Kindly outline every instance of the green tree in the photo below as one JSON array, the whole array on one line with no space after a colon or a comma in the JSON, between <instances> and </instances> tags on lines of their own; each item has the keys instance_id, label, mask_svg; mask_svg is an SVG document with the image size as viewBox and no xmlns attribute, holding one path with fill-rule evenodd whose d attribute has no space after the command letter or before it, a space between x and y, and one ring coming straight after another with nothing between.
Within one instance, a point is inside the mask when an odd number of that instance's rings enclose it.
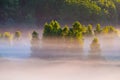
<instances>
[{"instance_id":1,"label":"green tree","mask_svg":"<svg viewBox=\"0 0 120 80\"><path fill-rule=\"evenodd\" d=\"M14 36L16 39L20 39L21 35L21 32L20 31L16 31Z\"/></svg>"},{"instance_id":2,"label":"green tree","mask_svg":"<svg viewBox=\"0 0 120 80\"><path fill-rule=\"evenodd\" d=\"M32 40L39 40L39 33L35 31L33 31L32 34Z\"/></svg>"},{"instance_id":3,"label":"green tree","mask_svg":"<svg viewBox=\"0 0 120 80\"><path fill-rule=\"evenodd\" d=\"M74 23L73 23L72 27L73 25L73 30L77 31L82 32L82 26L80 22L78 21L77 21Z\"/></svg>"},{"instance_id":4,"label":"green tree","mask_svg":"<svg viewBox=\"0 0 120 80\"><path fill-rule=\"evenodd\" d=\"M99 25L98 23L95 30L95 34L100 34L102 30L101 27L100 23Z\"/></svg>"},{"instance_id":5,"label":"green tree","mask_svg":"<svg viewBox=\"0 0 120 80\"><path fill-rule=\"evenodd\" d=\"M11 40L12 38L12 36L10 32L4 32L3 37L5 40Z\"/></svg>"},{"instance_id":6,"label":"green tree","mask_svg":"<svg viewBox=\"0 0 120 80\"><path fill-rule=\"evenodd\" d=\"M69 28L66 24L62 31L62 35L63 37L67 37L69 32Z\"/></svg>"},{"instance_id":7,"label":"green tree","mask_svg":"<svg viewBox=\"0 0 120 80\"><path fill-rule=\"evenodd\" d=\"M45 23L44 27L43 36L44 37L48 37L52 36L53 26L48 24L49 23Z\"/></svg>"},{"instance_id":8,"label":"green tree","mask_svg":"<svg viewBox=\"0 0 120 80\"><path fill-rule=\"evenodd\" d=\"M93 36L94 34L93 29L91 24L89 24L87 28L86 35L89 36Z\"/></svg>"},{"instance_id":9,"label":"green tree","mask_svg":"<svg viewBox=\"0 0 120 80\"><path fill-rule=\"evenodd\" d=\"M92 42L90 46L91 50L90 52L95 53L97 53L101 51L100 48L100 46L98 38L95 37Z\"/></svg>"}]
</instances>

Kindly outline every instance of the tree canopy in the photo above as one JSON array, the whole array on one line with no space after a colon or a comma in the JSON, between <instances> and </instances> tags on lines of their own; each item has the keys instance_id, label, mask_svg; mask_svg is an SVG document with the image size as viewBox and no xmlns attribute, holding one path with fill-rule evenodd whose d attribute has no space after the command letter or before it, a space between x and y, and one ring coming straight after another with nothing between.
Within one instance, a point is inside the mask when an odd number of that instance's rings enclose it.
<instances>
[{"instance_id":1,"label":"tree canopy","mask_svg":"<svg viewBox=\"0 0 120 80\"><path fill-rule=\"evenodd\" d=\"M31 21L31 20L37 22L37 23L45 21L45 22L53 19L60 20L73 21L77 20L81 22L113 22L111 23L116 22L120 20L120 0L0 0L0 22L12 21L16 22L20 22Z\"/></svg>"}]
</instances>

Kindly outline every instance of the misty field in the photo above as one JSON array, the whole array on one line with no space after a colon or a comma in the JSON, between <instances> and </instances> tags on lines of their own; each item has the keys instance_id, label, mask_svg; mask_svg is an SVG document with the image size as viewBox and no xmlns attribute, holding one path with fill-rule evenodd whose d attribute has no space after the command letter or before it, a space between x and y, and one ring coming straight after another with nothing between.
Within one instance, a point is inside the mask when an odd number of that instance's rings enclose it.
<instances>
[{"instance_id":1,"label":"misty field","mask_svg":"<svg viewBox=\"0 0 120 80\"><path fill-rule=\"evenodd\" d=\"M21 39L6 40L1 40L0 43L0 80L41 80L39 79L46 80L74 80L72 79L79 80L79 79L86 80L119 80L120 76L119 77L120 69L120 42L119 44L120 37L109 38L98 36L100 47L100 51L95 52L91 52L91 48L90 46L94 37L88 37L84 38L84 45L82 48L77 44L72 44L68 43L66 44L63 42L59 41L59 43L58 43L53 40L53 42L47 42L47 43L43 41L41 35L43 34L39 34L39 40L40 41L31 42L31 37L24 37L23 33Z\"/></svg>"},{"instance_id":2,"label":"misty field","mask_svg":"<svg viewBox=\"0 0 120 80\"><path fill-rule=\"evenodd\" d=\"M39 79L46 80L81 80L79 79L86 80L119 80L120 66L120 42L119 44L120 38L120 33L119 29L114 27L115 26L100 26L102 25L98 24L95 26L88 24L90 25L84 25L77 21L73 23L70 27L66 25L62 27L57 21L52 21L49 23L45 23L44 28L42 29L29 29L27 28L26 30L22 28L21 30L17 29L18 28L10 29L13 31L7 30L2 30L1 28L0 39L0 80L41 80Z\"/></svg>"},{"instance_id":3,"label":"misty field","mask_svg":"<svg viewBox=\"0 0 120 80\"><path fill-rule=\"evenodd\" d=\"M91 44L92 38L86 38L85 41L84 47L82 51L81 50L80 48L77 48L73 46L71 47L67 45L64 45L63 48L59 46L62 44L58 44L51 44L43 45L41 39L39 44L39 47L36 47L32 46L31 41L28 39L25 38L15 42L16 41L10 42L12 43L4 42L0 43L0 80L41 80L39 79L46 80L57 80L73 80L73 79L77 80L81 79L86 80L115 80L119 80L120 76L119 77L120 69L120 44L119 42L120 38L111 39L107 39L99 38L99 40L101 48L101 52L97 54L94 56L93 55L90 51L90 47L89 45Z\"/></svg>"}]
</instances>

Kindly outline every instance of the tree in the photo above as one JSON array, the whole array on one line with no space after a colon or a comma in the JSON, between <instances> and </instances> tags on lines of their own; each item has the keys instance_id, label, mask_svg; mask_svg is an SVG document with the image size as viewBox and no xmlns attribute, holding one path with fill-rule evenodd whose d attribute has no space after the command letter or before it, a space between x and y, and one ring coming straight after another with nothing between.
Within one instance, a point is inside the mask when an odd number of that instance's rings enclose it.
<instances>
[{"instance_id":1,"label":"tree","mask_svg":"<svg viewBox=\"0 0 120 80\"><path fill-rule=\"evenodd\" d=\"M62 35L63 37L67 37L69 32L69 28L66 24L62 31Z\"/></svg>"},{"instance_id":2,"label":"tree","mask_svg":"<svg viewBox=\"0 0 120 80\"><path fill-rule=\"evenodd\" d=\"M2 39L3 38L3 34L0 33L0 39Z\"/></svg>"},{"instance_id":3,"label":"tree","mask_svg":"<svg viewBox=\"0 0 120 80\"><path fill-rule=\"evenodd\" d=\"M39 40L39 34L35 31L33 31L32 36L32 40Z\"/></svg>"},{"instance_id":4,"label":"tree","mask_svg":"<svg viewBox=\"0 0 120 80\"><path fill-rule=\"evenodd\" d=\"M80 22L79 21L75 21L77 22L74 22L72 26L73 26L73 30L77 31L82 32L82 26Z\"/></svg>"},{"instance_id":5,"label":"tree","mask_svg":"<svg viewBox=\"0 0 120 80\"><path fill-rule=\"evenodd\" d=\"M94 34L93 29L91 24L89 24L87 28L86 35L89 36L93 36Z\"/></svg>"},{"instance_id":6,"label":"tree","mask_svg":"<svg viewBox=\"0 0 120 80\"><path fill-rule=\"evenodd\" d=\"M91 54L90 54L93 58L94 56L98 58L100 54L101 51L101 49L100 49L100 44L99 44L99 41L98 38L95 37L90 45L90 52ZM97 56L98 56L98 57Z\"/></svg>"},{"instance_id":7,"label":"tree","mask_svg":"<svg viewBox=\"0 0 120 80\"><path fill-rule=\"evenodd\" d=\"M43 37L56 37L61 36L61 34L62 30L60 25L57 21L53 20L48 24L47 22L44 26Z\"/></svg>"},{"instance_id":8,"label":"tree","mask_svg":"<svg viewBox=\"0 0 120 80\"><path fill-rule=\"evenodd\" d=\"M47 37L52 36L53 26L48 24L49 23L45 23L44 27L43 36L43 37Z\"/></svg>"},{"instance_id":9,"label":"tree","mask_svg":"<svg viewBox=\"0 0 120 80\"><path fill-rule=\"evenodd\" d=\"M12 36L10 32L4 32L3 37L5 40L11 40L12 38Z\"/></svg>"},{"instance_id":10,"label":"tree","mask_svg":"<svg viewBox=\"0 0 120 80\"><path fill-rule=\"evenodd\" d=\"M95 31L94 31L96 35L101 33L102 29L101 30L101 25L99 24L97 24Z\"/></svg>"},{"instance_id":11,"label":"tree","mask_svg":"<svg viewBox=\"0 0 120 80\"><path fill-rule=\"evenodd\" d=\"M15 36L16 39L20 39L21 35L21 32L20 31L16 31L14 36Z\"/></svg>"}]
</instances>

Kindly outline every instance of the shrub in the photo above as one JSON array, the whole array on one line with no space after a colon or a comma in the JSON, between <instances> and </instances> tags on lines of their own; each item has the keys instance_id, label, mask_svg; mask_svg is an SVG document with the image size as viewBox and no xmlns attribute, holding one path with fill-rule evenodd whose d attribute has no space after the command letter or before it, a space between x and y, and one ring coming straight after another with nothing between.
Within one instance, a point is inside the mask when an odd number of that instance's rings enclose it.
<instances>
[{"instance_id":1,"label":"shrub","mask_svg":"<svg viewBox=\"0 0 120 80\"><path fill-rule=\"evenodd\" d=\"M95 29L95 34L100 34L102 30L101 27L100 23L99 25L98 23Z\"/></svg>"},{"instance_id":2,"label":"shrub","mask_svg":"<svg viewBox=\"0 0 120 80\"><path fill-rule=\"evenodd\" d=\"M34 39L38 40L39 39L39 35L38 32L34 31L33 31L32 35L32 39Z\"/></svg>"},{"instance_id":3,"label":"shrub","mask_svg":"<svg viewBox=\"0 0 120 80\"><path fill-rule=\"evenodd\" d=\"M3 38L3 34L0 33L0 38Z\"/></svg>"},{"instance_id":4,"label":"shrub","mask_svg":"<svg viewBox=\"0 0 120 80\"><path fill-rule=\"evenodd\" d=\"M67 37L68 36L69 28L66 24L62 31L62 35L63 37Z\"/></svg>"},{"instance_id":5,"label":"shrub","mask_svg":"<svg viewBox=\"0 0 120 80\"><path fill-rule=\"evenodd\" d=\"M95 52L100 51L100 46L98 38L95 37L92 42L90 46L92 52Z\"/></svg>"},{"instance_id":6,"label":"shrub","mask_svg":"<svg viewBox=\"0 0 120 80\"><path fill-rule=\"evenodd\" d=\"M12 37L11 33L9 32L5 32L3 35L4 39L10 40Z\"/></svg>"},{"instance_id":7,"label":"shrub","mask_svg":"<svg viewBox=\"0 0 120 80\"><path fill-rule=\"evenodd\" d=\"M21 32L20 31L16 31L14 36L17 40L18 39L21 37Z\"/></svg>"},{"instance_id":8,"label":"shrub","mask_svg":"<svg viewBox=\"0 0 120 80\"><path fill-rule=\"evenodd\" d=\"M86 35L89 36L93 36L94 34L93 29L91 24L89 24L87 28Z\"/></svg>"}]
</instances>

